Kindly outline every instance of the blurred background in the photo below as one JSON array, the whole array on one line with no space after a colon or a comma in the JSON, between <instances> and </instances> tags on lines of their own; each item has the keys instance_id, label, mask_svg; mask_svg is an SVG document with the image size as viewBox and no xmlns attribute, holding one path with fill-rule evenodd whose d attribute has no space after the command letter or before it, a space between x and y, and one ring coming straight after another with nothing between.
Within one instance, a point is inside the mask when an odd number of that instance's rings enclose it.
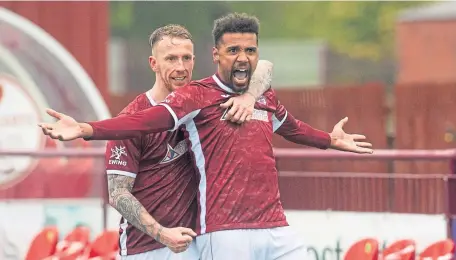
<instances>
[{"instance_id":1,"label":"blurred background","mask_svg":"<svg viewBox=\"0 0 456 260\"><path fill-rule=\"evenodd\" d=\"M425 1L389 2L272 2L222 2L150 2L146 1L82 2L7 1L0 4L0 259L25 259L34 238L47 226L57 226L60 241L78 226L90 227L90 242L106 230L118 230L119 215L106 202L106 185L103 161L105 143L79 141L64 143L46 139L35 125L39 122L52 120L43 112L47 106L68 114L81 121L98 120L114 116L137 95L151 88L155 78L148 65L149 52L148 37L157 27L172 23L185 25L193 35L196 55L195 80L211 75L215 68L211 58L213 20L229 12L244 12L257 16L261 23L259 46L261 58L275 63L273 85L281 101L294 116L315 127L328 131L343 117L348 116L347 131L365 134L377 150L373 157L347 156L294 145L277 136L274 140L280 177L281 196L290 224L298 230L309 247L308 259L343 259L357 241L367 238L380 251L400 239L410 239L416 244L416 256L437 242L446 241L443 247L455 251L451 240L456 234L452 220L456 211L454 167L456 123L456 2ZM371 259L358 256L350 259Z\"/></svg>"}]
</instances>

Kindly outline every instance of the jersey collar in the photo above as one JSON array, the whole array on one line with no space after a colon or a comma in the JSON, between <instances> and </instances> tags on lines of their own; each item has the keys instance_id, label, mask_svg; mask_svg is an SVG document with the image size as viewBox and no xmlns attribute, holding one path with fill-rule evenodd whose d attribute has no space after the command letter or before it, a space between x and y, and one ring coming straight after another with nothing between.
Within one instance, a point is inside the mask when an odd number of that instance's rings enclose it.
<instances>
[{"instance_id":1,"label":"jersey collar","mask_svg":"<svg viewBox=\"0 0 456 260\"><path fill-rule=\"evenodd\" d=\"M150 91L149 89L146 93L146 95L148 99L152 106L156 106L158 104L153 99L150 93Z\"/></svg>"},{"instance_id":2,"label":"jersey collar","mask_svg":"<svg viewBox=\"0 0 456 260\"><path fill-rule=\"evenodd\" d=\"M212 76L213 80L217 83L217 85L225 91L229 93L234 93L234 91L223 83L219 78L217 74L215 74Z\"/></svg>"}]
</instances>

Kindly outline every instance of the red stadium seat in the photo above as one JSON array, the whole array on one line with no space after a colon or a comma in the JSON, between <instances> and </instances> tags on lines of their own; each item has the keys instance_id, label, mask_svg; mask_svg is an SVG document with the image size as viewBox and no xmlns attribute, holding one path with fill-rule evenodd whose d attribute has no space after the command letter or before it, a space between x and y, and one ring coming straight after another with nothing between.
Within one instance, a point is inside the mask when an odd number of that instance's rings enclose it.
<instances>
[{"instance_id":1,"label":"red stadium seat","mask_svg":"<svg viewBox=\"0 0 456 260\"><path fill-rule=\"evenodd\" d=\"M59 252L57 252L53 255L43 260L78 260L87 259L88 252L87 250L87 246L79 242L71 242L68 247L64 250Z\"/></svg>"},{"instance_id":2,"label":"red stadium seat","mask_svg":"<svg viewBox=\"0 0 456 260\"><path fill-rule=\"evenodd\" d=\"M378 241L374 239L370 238L366 238L359 241L352 245L348 250L344 257L344 260L378 260Z\"/></svg>"},{"instance_id":3,"label":"red stadium seat","mask_svg":"<svg viewBox=\"0 0 456 260\"><path fill-rule=\"evenodd\" d=\"M42 259L52 255L55 253L56 247L58 240L59 235L56 227L45 227L42 231L38 233L31 243L25 259L26 260L42 260Z\"/></svg>"},{"instance_id":4,"label":"red stadium seat","mask_svg":"<svg viewBox=\"0 0 456 260\"><path fill-rule=\"evenodd\" d=\"M63 240L58 243L56 247L56 252L48 259L57 260L70 260L77 259L82 256L86 256L88 253L88 247L90 239L90 232L89 228L83 226L79 226L72 230Z\"/></svg>"},{"instance_id":5,"label":"red stadium seat","mask_svg":"<svg viewBox=\"0 0 456 260\"><path fill-rule=\"evenodd\" d=\"M118 254L119 246L119 232L117 231L105 231L101 234L92 242L90 250L89 257L93 258L98 257L110 259L114 256Z\"/></svg>"},{"instance_id":6,"label":"red stadium seat","mask_svg":"<svg viewBox=\"0 0 456 260\"><path fill-rule=\"evenodd\" d=\"M66 250L72 243L79 243L86 247L90 240L90 232L89 228L83 226L79 226L72 230L62 241L57 244L57 252L61 252Z\"/></svg>"},{"instance_id":7,"label":"red stadium seat","mask_svg":"<svg viewBox=\"0 0 456 260\"><path fill-rule=\"evenodd\" d=\"M414 241L412 240L398 240L384 249L381 255L381 259L384 260L415 260L416 245Z\"/></svg>"},{"instance_id":8,"label":"red stadium seat","mask_svg":"<svg viewBox=\"0 0 456 260\"><path fill-rule=\"evenodd\" d=\"M439 241L430 245L419 255L418 259L421 260L447 260L454 259L455 245L455 244L452 240L448 239L440 241Z\"/></svg>"}]
</instances>

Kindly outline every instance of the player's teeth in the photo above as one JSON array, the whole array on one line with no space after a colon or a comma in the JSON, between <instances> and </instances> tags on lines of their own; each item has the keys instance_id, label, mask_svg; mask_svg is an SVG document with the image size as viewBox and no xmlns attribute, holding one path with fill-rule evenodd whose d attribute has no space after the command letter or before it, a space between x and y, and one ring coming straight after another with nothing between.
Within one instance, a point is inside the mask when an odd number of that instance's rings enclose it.
<instances>
[{"instance_id":1,"label":"player's teeth","mask_svg":"<svg viewBox=\"0 0 456 260\"><path fill-rule=\"evenodd\" d=\"M177 80L183 80L185 78L183 77L180 77L176 78L173 79Z\"/></svg>"}]
</instances>

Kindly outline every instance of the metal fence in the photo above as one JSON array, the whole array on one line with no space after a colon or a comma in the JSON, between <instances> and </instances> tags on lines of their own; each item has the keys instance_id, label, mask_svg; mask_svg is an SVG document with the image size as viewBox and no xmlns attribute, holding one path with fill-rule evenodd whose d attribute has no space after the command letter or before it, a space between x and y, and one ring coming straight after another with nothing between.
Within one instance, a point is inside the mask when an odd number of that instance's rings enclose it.
<instances>
[{"instance_id":1,"label":"metal fence","mask_svg":"<svg viewBox=\"0 0 456 260\"><path fill-rule=\"evenodd\" d=\"M360 155L335 151L322 151L314 149L288 149L276 148L275 152L279 171L280 187L283 203L286 209L361 211L384 212L423 213L433 214L444 213L449 215L456 212L456 204L452 202L451 197L455 190L456 176L442 173L398 173L390 172L378 173L366 171L362 172L313 171L291 170L287 169L286 165L280 166L283 160L292 160L302 163L311 162L315 165L325 165L328 160L341 163L357 161L368 169L370 164L380 161L406 161L410 162L437 161L445 161L450 168L449 161L456 157L456 150L378 150L372 155ZM31 156L37 159L37 165L41 165L22 178L17 184L4 187L0 190L0 199L67 198L106 198L106 187L103 160L105 150L100 148L80 149L73 149L36 151L0 151L0 157L23 156ZM57 166L57 159L62 160L64 157L67 161L66 168Z\"/></svg>"}]
</instances>

